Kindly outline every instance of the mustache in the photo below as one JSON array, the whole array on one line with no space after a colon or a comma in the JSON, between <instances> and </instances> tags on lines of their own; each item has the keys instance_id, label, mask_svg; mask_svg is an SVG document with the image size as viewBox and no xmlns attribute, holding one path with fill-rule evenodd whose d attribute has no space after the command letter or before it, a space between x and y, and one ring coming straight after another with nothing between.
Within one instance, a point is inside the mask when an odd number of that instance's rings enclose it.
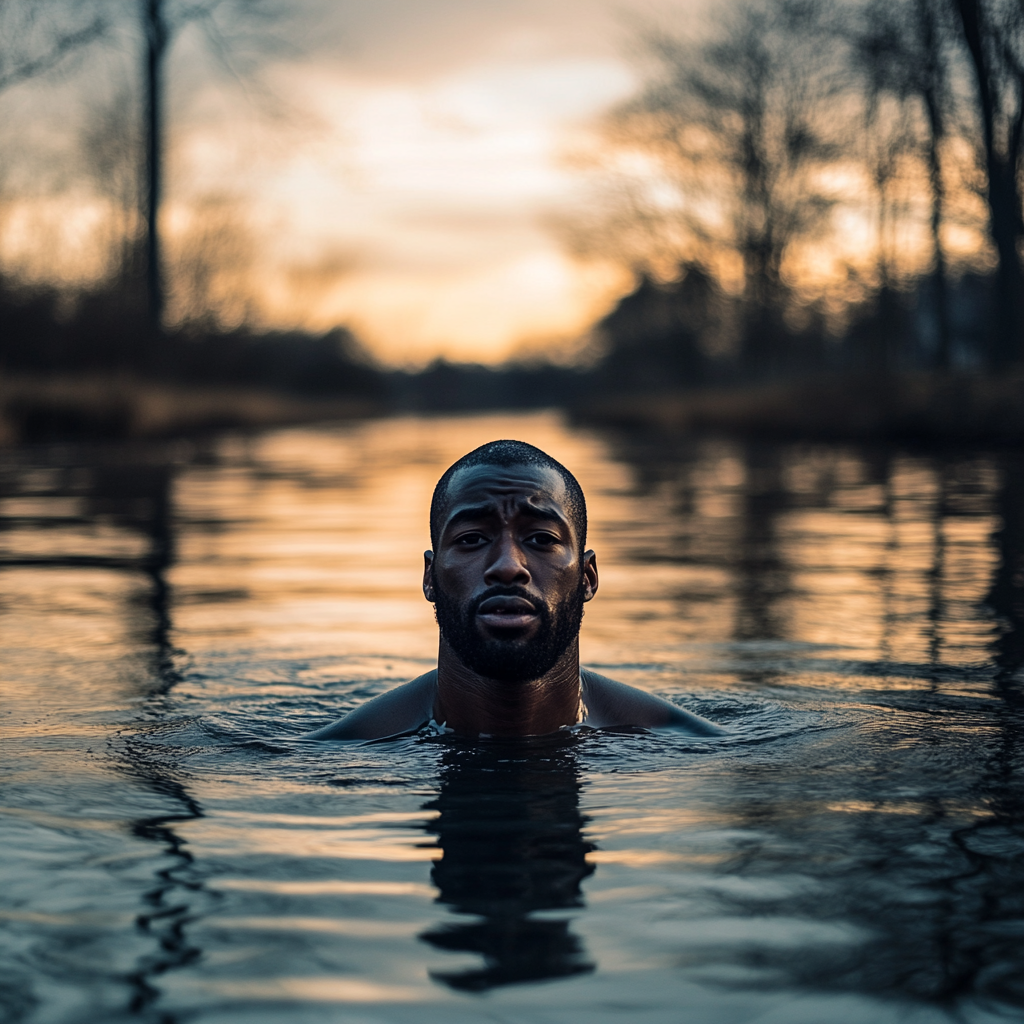
<instances>
[{"instance_id":1,"label":"mustache","mask_svg":"<svg viewBox=\"0 0 1024 1024\"><path fill-rule=\"evenodd\" d=\"M530 604L534 611L542 615L549 611L545 602L535 594L528 591L525 587L514 585L505 586L496 585L489 588L480 594L469 603L466 610L470 617L475 616L483 602L495 597L512 597L522 599Z\"/></svg>"}]
</instances>

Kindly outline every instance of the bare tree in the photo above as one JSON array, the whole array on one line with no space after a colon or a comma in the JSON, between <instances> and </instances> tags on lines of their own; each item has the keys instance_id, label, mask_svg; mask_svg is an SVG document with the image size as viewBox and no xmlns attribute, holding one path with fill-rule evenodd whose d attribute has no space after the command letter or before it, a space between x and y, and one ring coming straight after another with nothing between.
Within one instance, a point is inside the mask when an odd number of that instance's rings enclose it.
<instances>
[{"instance_id":1,"label":"bare tree","mask_svg":"<svg viewBox=\"0 0 1024 1024\"><path fill-rule=\"evenodd\" d=\"M1021 264L1021 249L1024 242L1024 212L1022 208L1021 180L1024 173L1024 6L1017 0L953 0L962 37L973 69L982 154L987 180L986 194L992 240L998 256L995 317L990 359L996 368L1024 359L1024 269Z\"/></svg>"},{"instance_id":2,"label":"bare tree","mask_svg":"<svg viewBox=\"0 0 1024 1024\"><path fill-rule=\"evenodd\" d=\"M73 4L49 0L0 0L0 90L52 71L72 54L100 37L107 29L107 21L91 3Z\"/></svg>"},{"instance_id":3,"label":"bare tree","mask_svg":"<svg viewBox=\"0 0 1024 1024\"><path fill-rule=\"evenodd\" d=\"M146 267L147 303L151 327L156 333L161 329L164 300L160 243L159 217L163 186L164 142L164 67L169 39L164 0L141 0L144 41L144 113L143 117L146 238Z\"/></svg>"},{"instance_id":4,"label":"bare tree","mask_svg":"<svg viewBox=\"0 0 1024 1024\"><path fill-rule=\"evenodd\" d=\"M872 190L876 240L875 256L876 284L874 300L875 324L865 339L862 354L868 368L875 372L885 372L891 369L899 347L906 344L905 315L906 305L899 294L905 281L905 260L901 258L906 227L911 218L912 198L919 180L911 166L917 155L915 117L906 104L891 96L870 94L864 107L862 129L857 140L856 155L862 163Z\"/></svg>"},{"instance_id":5,"label":"bare tree","mask_svg":"<svg viewBox=\"0 0 1024 1024\"><path fill-rule=\"evenodd\" d=\"M88 113L81 132L80 145L86 167L98 192L109 204L107 245L111 260L110 270L113 281L136 302L142 297L136 292L145 266L145 255L141 250L143 219L142 170L139 159L142 138L135 96L126 85L118 90L110 100L96 105Z\"/></svg>"},{"instance_id":6,"label":"bare tree","mask_svg":"<svg viewBox=\"0 0 1024 1024\"><path fill-rule=\"evenodd\" d=\"M252 266L255 243L243 212L230 197L211 196L193 206L190 221L185 230L171 240L168 262L172 269L168 300L167 318L171 323L194 333L210 332L254 324L257 318L253 302L243 284Z\"/></svg>"},{"instance_id":7,"label":"bare tree","mask_svg":"<svg viewBox=\"0 0 1024 1024\"><path fill-rule=\"evenodd\" d=\"M895 5L887 0L871 0L856 29L852 54L859 70L865 75L869 118L878 111L880 95L889 95L913 110L914 117L904 119L904 149L918 149L926 167L930 194L930 226L934 265L933 277L938 340L936 363L941 369L950 365L951 335L947 289L947 264L942 238L946 196L941 150L949 132L954 98L952 83L955 39L950 0L917 0Z\"/></svg>"},{"instance_id":8,"label":"bare tree","mask_svg":"<svg viewBox=\"0 0 1024 1024\"><path fill-rule=\"evenodd\" d=\"M263 51L280 46L280 40L266 31L280 15L279 0L139 0L144 49L143 60L144 103L143 126L144 150L144 207L146 227L146 266L147 300L151 329L157 334L161 329L166 297L163 276L160 213L164 189L165 140L165 81L167 60L175 38L187 24L196 24L201 28L212 53L231 75L240 78L252 69L244 50L252 51L252 44Z\"/></svg>"},{"instance_id":9,"label":"bare tree","mask_svg":"<svg viewBox=\"0 0 1024 1024\"><path fill-rule=\"evenodd\" d=\"M808 0L746 0L719 13L715 38L697 45L663 33L648 33L647 46L656 59L656 70L643 94L614 114L625 138L656 156L666 177L679 189L690 228L698 238L730 248L742 262L748 325L743 335L741 358L748 370L762 371L773 361L782 342L781 315L786 303L784 264L792 245L822 229L835 200L820 183L819 170L837 155L836 112L828 107L843 89L843 63L836 54L841 41L828 24L828 6Z\"/></svg>"}]
</instances>

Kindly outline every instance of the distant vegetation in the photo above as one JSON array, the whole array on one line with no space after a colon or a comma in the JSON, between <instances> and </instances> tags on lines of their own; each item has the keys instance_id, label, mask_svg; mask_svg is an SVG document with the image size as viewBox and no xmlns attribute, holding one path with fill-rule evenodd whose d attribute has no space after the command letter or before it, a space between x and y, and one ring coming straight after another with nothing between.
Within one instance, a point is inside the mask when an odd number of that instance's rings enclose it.
<instances>
[{"instance_id":1,"label":"distant vegetation","mask_svg":"<svg viewBox=\"0 0 1024 1024\"><path fill-rule=\"evenodd\" d=\"M51 288L6 288L0 292L0 316L5 328L0 339L0 369L7 375L47 376L128 375L183 386L205 385L253 387L315 397L357 395L380 398L382 376L350 332L340 327L319 335L296 331L259 331L244 325L226 329L214 323L194 322L155 334L149 330L147 313L141 294L118 283L72 296Z\"/></svg>"},{"instance_id":2,"label":"distant vegetation","mask_svg":"<svg viewBox=\"0 0 1024 1024\"><path fill-rule=\"evenodd\" d=\"M922 369L1002 372L1024 361L1024 225L1021 190L1024 179L1024 8L1014 0L874 0L850 5L818 0L742 0L722 7L700 38L659 27L641 35L645 88L608 116L595 162L605 189L572 233L577 248L622 258L635 268L641 284L599 328L608 352L604 364L609 386L665 390L728 380L754 381L815 372L882 373Z\"/></svg>"}]
</instances>

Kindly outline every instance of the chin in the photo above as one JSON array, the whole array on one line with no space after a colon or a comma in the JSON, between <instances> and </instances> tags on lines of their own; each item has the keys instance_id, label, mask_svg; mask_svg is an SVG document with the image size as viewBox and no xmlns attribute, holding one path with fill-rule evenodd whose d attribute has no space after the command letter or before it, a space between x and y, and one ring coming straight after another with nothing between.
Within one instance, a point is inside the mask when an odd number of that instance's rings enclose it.
<instances>
[{"instance_id":1,"label":"chin","mask_svg":"<svg viewBox=\"0 0 1024 1024\"><path fill-rule=\"evenodd\" d=\"M480 675L499 682L513 684L524 684L540 678L552 670L564 652L559 652L558 657L552 657L550 651L541 654L530 640L491 640L476 650L466 652L462 659L467 666Z\"/></svg>"}]
</instances>

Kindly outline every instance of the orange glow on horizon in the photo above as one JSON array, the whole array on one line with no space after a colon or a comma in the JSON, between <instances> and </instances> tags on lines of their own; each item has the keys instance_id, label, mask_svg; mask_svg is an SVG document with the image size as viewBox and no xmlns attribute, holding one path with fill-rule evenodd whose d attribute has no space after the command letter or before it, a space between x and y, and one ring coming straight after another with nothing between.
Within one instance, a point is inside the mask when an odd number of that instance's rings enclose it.
<instances>
[{"instance_id":1,"label":"orange glow on horizon","mask_svg":"<svg viewBox=\"0 0 1024 1024\"><path fill-rule=\"evenodd\" d=\"M170 320L184 319L195 306L183 282L203 281L200 299L229 328L247 319L259 327L323 331L347 325L377 358L394 365L422 365L437 357L488 363L541 354L566 362L584 351L590 329L635 284L629 254L610 245L585 257L571 255L548 225L560 217L593 214L593 173L634 178L664 206L706 221L707 239L678 229L661 258L668 274L682 256L710 267L733 294L742 288L742 269L734 248L714 239L730 230L723 200L680 181L660 180L652 155L596 143L589 161L569 159L572 148L611 106L636 92L637 76L620 56L552 50L532 43L505 47L419 80L357 73L329 62L281 63L269 76L303 118L226 128L214 87L195 98L191 118L176 127L169 157L169 189L163 212ZM108 274L119 212L84 181L73 180L63 193L8 196L0 207L0 267L23 280L86 288ZM819 172L825 189L838 197L827 230L791 246L782 272L801 302L823 301L832 309L863 298L878 282L881 245L865 169L837 163ZM952 269L991 261L980 200L966 187L974 155L950 142L945 250ZM931 257L922 171L908 164L896 186L905 216L887 242L895 254L894 278L923 273Z\"/></svg>"}]
</instances>

